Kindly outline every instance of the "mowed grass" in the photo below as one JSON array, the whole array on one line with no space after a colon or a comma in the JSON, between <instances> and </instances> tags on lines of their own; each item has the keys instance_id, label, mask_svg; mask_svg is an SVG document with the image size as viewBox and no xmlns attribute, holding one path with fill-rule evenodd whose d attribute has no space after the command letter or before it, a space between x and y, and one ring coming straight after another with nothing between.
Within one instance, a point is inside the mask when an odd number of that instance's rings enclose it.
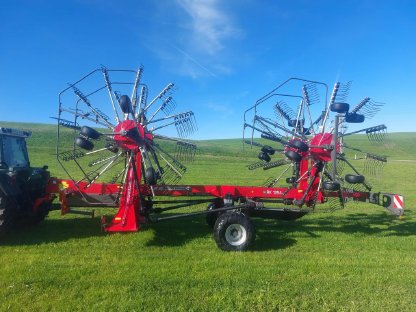
<instances>
[{"instance_id":1,"label":"mowed grass","mask_svg":"<svg viewBox=\"0 0 416 312\"><path fill-rule=\"evenodd\" d=\"M228 253L218 250L212 238L212 234L203 217L181 219L151 224L139 233L121 234L106 234L100 231L100 219L71 214L63 216L54 210L44 222L34 228L16 229L0 242L0 311L75 311L83 310L106 311L230 311L415 311L416 271L416 202L414 177L416 173L415 151L413 145L416 134L392 134L389 142L396 147L387 150L390 157L382 178L373 180L374 190L404 194L406 198L406 216L400 220L388 214L382 207L366 204L350 203L343 209L330 213L316 212L294 222L254 219L257 237L252 249L244 253ZM241 140L199 141L200 153L181 183L188 184L218 184L259 185L272 173L248 171L245 166L254 161L255 151L241 151ZM53 127L32 125L24 127L34 129L34 137L27 142L33 166L48 164L53 175L63 177L54 155L54 138ZM111 216L117 210L97 209L96 214Z\"/></svg>"}]
</instances>

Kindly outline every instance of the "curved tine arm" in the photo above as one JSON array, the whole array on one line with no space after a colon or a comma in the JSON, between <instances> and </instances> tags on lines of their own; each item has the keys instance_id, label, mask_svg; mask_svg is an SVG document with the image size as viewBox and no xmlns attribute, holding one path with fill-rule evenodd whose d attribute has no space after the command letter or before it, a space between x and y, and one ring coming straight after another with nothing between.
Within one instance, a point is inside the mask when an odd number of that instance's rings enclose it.
<instances>
[{"instance_id":1,"label":"curved tine arm","mask_svg":"<svg viewBox=\"0 0 416 312\"><path fill-rule=\"evenodd\" d=\"M144 124L147 125L153 123L170 119L180 116L188 114L193 114L193 112L192 111L189 111L180 113L172 115L171 115L157 119L149 121L146 123Z\"/></svg>"},{"instance_id":2,"label":"curved tine arm","mask_svg":"<svg viewBox=\"0 0 416 312\"><path fill-rule=\"evenodd\" d=\"M110 79L108 74L108 70L104 67L102 67L102 71L105 83L112 106L114 113L116 122L119 123L120 121L120 120L115 104L113 95L113 91L111 85Z\"/></svg>"},{"instance_id":3,"label":"curved tine arm","mask_svg":"<svg viewBox=\"0 0 416 312\"><path fill-rule=\"evenodd\" d=\"M153 136L156 138L160 139L169 140L171 141L185 143L192 144L194 144L187 141L176 138L164 136L159 134L154 134Z\"/></svg>"},{"instance_id":4,"label":"curved tine arm","mask_svg":"<svg viewBox=\"0 0 416 312\"><path fill-rule=\"evenodd\" d=\"M247 109L244 113L244 120L245 122L245 117L247 112L251 110L256 108L258 105L262 103L269 98L279 89L289 82L293 80L305 82L318 84L324 86L326 89L325 104L327 101L328 87L325 83L317 81L310 80L299 78L294 77L287 79L265 95L256 101L254 105Z\"/></svg>"}]
</instances>

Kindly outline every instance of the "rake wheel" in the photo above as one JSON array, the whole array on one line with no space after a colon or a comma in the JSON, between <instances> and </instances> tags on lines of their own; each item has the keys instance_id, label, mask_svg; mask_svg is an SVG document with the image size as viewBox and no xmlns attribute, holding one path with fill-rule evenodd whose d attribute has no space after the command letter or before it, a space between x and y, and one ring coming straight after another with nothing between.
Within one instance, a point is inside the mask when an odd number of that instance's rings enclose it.
<instances>
[{"instance_id":1,"label":"rake wheel","mask_svg":"<svg viewBox=\"0 0 416 312\"><path fill-rule=\"evenodd\" d=\"M385 134L386 126L380 125L353 131L347 132L347 124L350 128L355 124L359 124L372 117L381 107L383 103L373 102L367 97L354 106L347 103L351 82L345 83L335 83L332 92L328 98L328 87L325 83L296 78L290 78L262 97L244 113L244 135L247 129L251 131L251 140L244 140L244 143L260 147L259 162L248 166L250 170L261 168L274 168L270 164L278 163L282 160L272 161L271 153L266 152L271 148L262 142L255 141L255 136L283 145L283 151L273 154L282 156L289 160L288 167L267 185L276 185L281 179L289 184L288 194L285 203L301 207L305 204L309 207L314 207L317 200L324 201L322 195L318 196L320 191L337 192L341 206L343 204L343 183L355 184L354 189L363 189L371 192L371 185L367 183L365 178L348 158L349 151L362 154L366 164L362 166L367 172L377 172L386 161L386 157L366 152L345 143L349 135L364 133L371 142L382 143ZM285 172L292 172L292 176L283 178ZM344 170L349 171L345 177L340 175ZM276 118L271 118L274 112Z\"/></svg>"},{"instance_id":2,"label":"rake wheel","mask_svg":"<svg viewBox=\"0 0 416 312\"><path fill-rule=\"evenodd\" d=\"M119 196L113 200L117 205L128 180L133 178L136 189L142 182L149 185L162 184L176 184L187 170L185 162L192 160L196 150L196 145L184 139L196 130L195 118L192 111L174 114L176 103L173 98L174 84L170 83L150 100L148 86L142 82L143 66L136 70L113 70L102 67L91 72L70 85L59 94L58 128L57 159L76 187L86 189L97 183L122 184ZM101 203L91 197L84 200L90 204ZM176 129L177 136L172 136L170 128Z\"/></svg>"}]
</instances>

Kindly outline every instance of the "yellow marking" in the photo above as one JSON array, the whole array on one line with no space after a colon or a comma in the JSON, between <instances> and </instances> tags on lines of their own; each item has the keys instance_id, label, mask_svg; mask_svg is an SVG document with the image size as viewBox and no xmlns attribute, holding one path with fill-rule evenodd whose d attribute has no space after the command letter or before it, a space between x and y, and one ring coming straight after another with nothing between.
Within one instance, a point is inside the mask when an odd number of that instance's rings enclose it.
<instances>
[{"instance_id":1,"label":"yellow marking","mask_svg":"<svg viewBox=\"0 0 416 312\"><path fill-rule=\"evenodd\" d=\"M69 187L69 183L65 181L62 181L59 185L59 189L62 190L63 190Z\"/></svg>"}]
</instances>

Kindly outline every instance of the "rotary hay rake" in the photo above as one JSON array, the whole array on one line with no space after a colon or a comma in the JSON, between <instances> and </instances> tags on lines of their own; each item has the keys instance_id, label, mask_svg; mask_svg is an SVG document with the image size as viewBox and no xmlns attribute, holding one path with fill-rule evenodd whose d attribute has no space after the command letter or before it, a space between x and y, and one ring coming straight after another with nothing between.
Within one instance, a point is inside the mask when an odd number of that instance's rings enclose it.
<instances>
[{"instance_id":1,"label":"rotary hay rake","mask_svg":"<svg viewBox=\"0 0 416 312\"><path fill-rule=\"evenodd\" d=\"M260 148L259 161L248 166L249 170L283 169L261 186L201 185L174 185L186 171L184 163L193 159L197 146L183 139L197 129L193 112L171 114L176 105L171 95L173 84L169 84L152 100L148 102L148 87L141 82L143 67L136 71L107 69L103 67L88 74L61 92L59 100L57 159L71 179L52 179L50 192L59 194L62 213L70 212L72 207L95 207L99 206L118 207L118 212L109 223L102 217L102 228L108 232L138 231L145 223L206 214L206 221L214 230L214 238L219 248L228 251L245 251L256 237L251 217L258 217L291 220L299 218L312 211L317 203L336 202L339 207L350 201L361 201L381 205L397 216L403 215L403 196L395 194L372 192L372 186L347 157L344 151L349 149L360 156L356 160L365 160L364 171L373 174L379 172L387 158L347 145L344 139L353 134L366 133L370 141L380 143L385 136L386 126L382 125L347 132L347 125L362 123L373 116L383 105L366 98L350 110L346 102L351 84L336 83L328 101L328 87L324 83L296 78L290 78L262 97L244 113L243 145ZM176 127L178 138L156 133L169 126ZM166 216L162 213L185 207L195 208L189 212ZM134 77L132 81L109 78L120 74ZM98 87L92 88L92 77L100 77ZM159 141L175 144L176 153L172 152L173 146ZM251 131L249 139L244 139L247 130ZM270 160L276 155L282 155L282 159ZM198 209L202 204L209 204L206 209ZM333 121L329 122L330 115L336 113ZM346 167L350 172L343 176ZM158 117L162 112L166 116Z\"/></svg>"}]
</instances>

